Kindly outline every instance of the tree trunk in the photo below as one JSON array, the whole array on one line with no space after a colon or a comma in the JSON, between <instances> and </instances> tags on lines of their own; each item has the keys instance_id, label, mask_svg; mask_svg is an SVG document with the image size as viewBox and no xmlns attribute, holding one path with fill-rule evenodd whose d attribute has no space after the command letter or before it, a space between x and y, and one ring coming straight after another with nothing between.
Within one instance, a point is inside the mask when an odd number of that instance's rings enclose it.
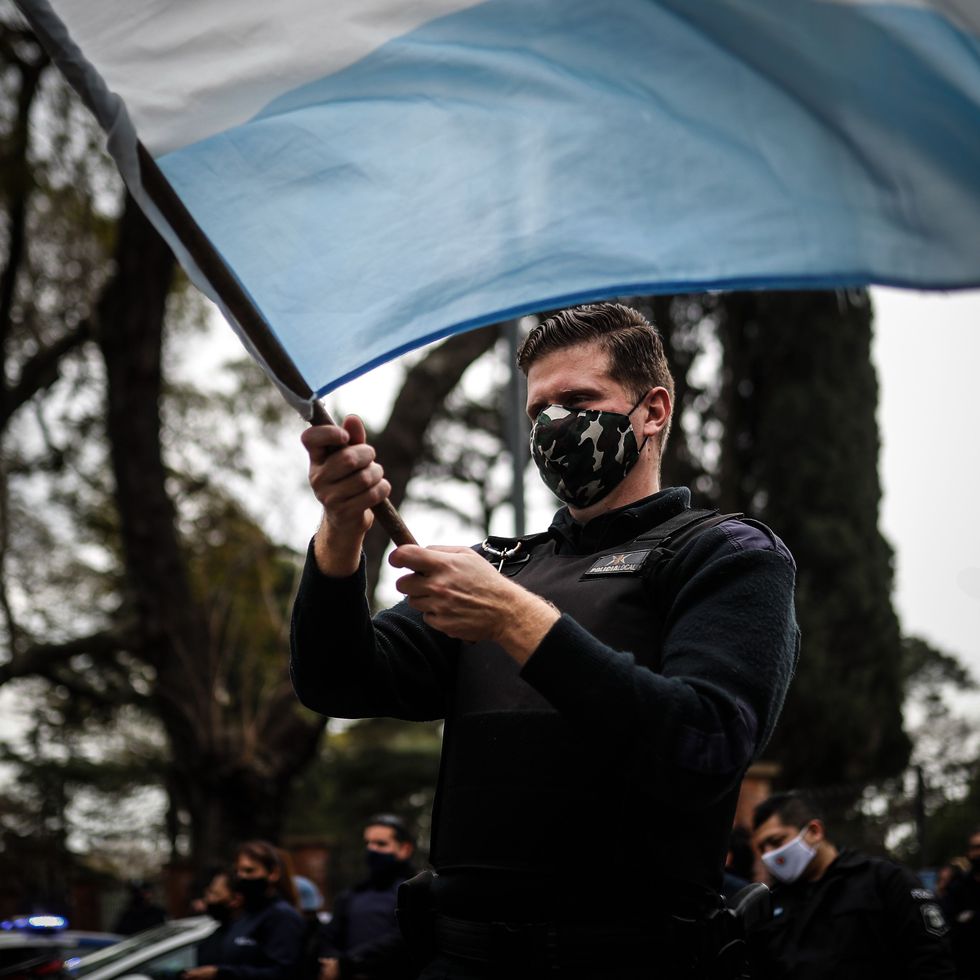
<instances>
[{"instance_id":1,"label":"tree trunk","mask_svg":"<svg viewBox=\"0 0 980 980\"><path fill-rule=\"evenodd\" d=\"M314 757L326 720L298 713L284 677L272 706L249 732L214 698L219 682L207 618L189 582L186 553L178 530L176 510L167 490L160 431L161 362L164 313L175 260L133 201L127 198L116 251L117 270L98 307L97 333L107 370L107 422L125 562L127 596L137 621L138 647L132 652L156 670L153 700L168 735L172 754L168 784L191 817L192 859L199 868L223 856L234 841L256 836L277 837L290 781Z\"/></svg>"}]
</instances>

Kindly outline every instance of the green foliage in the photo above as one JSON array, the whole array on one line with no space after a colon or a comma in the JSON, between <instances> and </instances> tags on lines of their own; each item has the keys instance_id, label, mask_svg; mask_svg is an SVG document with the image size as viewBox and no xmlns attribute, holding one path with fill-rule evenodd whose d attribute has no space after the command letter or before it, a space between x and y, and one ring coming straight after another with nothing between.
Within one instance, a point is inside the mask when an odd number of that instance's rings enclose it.
<instances>
[{"instance_id":1,"label":"green foliage","mask_svg":"<svg viewBox=\"0 0 980 980\"><path fill-rule=\"evenodd\" d=\"M724 298L720 330L724 352L722 397L718 409L724 423L719 501L723 509L748 511L772 525L788 544L798 563L797 608L803 639L801 660L777 732L766 755L782 763L784 784L804 787L859 786L900 773L908 761L911 746L902 724L903 683L901 634L891 602L893 554L877 528L880 493L878 474L877 385L870 357L871 309L865 292L834 293L736 294Z\"/></svg>"},{"instance_id":2,"label":"green foliage","mask_svg":"<svg viewBox=\"0 0 980 980\"><path fill-rule=\"evenodd\" d=\"M288 550L275 546L241 506L212 487L206 501L195 500L200 509L188 521L186 548L193 590L207 613L210 655L213 659L214 698L247 729L261 711L269 689L283 683L283 657L288 645L288 609L298 576L297 556Z\"/></svg>"},{"instance_id":3,"label":"green foliage","mask_svg":"<svg viewBox=\"0 0 980 980\"><path fill-rule=\"evenodd\" d=\"M902 642L902 669L907 696L934 703L942 700L944 688L951 687L961 692L976 690L977 682L969 670L954 656L939 650L920 637L906 636Z\"/></svg>"},{"instance_id":4,"label":"green foliage","mask_svg":"<svg viewBox=\"0 0 980 980\"><path fill-rule=\"evenodd\" d=\"M920 637L906 637L903 641L903 667L907 697L907 715L912 721L909 731L914 743L913 761L921 778L907 781L911 825L898 845L901 855L922 865L937 865L962 852L966 836L977 820L980 787L977 783L977 760L980 743L975 725L957 713L949 702L949 694L976 690L976 679L954 656L935 648Z\"/></svg>"}]
</instances>

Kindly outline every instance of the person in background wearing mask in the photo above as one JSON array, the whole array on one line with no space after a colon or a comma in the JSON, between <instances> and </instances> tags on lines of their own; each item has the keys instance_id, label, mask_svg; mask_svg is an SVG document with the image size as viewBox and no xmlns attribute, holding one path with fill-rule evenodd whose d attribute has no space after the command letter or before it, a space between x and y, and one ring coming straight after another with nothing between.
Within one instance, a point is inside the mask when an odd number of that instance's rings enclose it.
<instances>
[{"instance_id":1,"label":"person in background wearing mask","mask_svg":"<svg viewBox=\"0 0 980 980\"><path fill-rule=\"evenodd\" d=\"M954 972L947 936L949 930L935 897L911 871L891 861L850 850L840 850L827 838L825 825L811 801L796 793L774 794L755 808L753 816L753 843L773 881L773 919L749 937L755 971L751 976L764 980L953 980Z\"/></svg>"},{"instance_id":2,"label":"person in background wearing mask","mask_svg":"<svg viewBox=\"0 0 980 980\"><path fill-rule=\"evenodd\" d=\"M395 917L398 887L415 873L410 862L414 851L414 841L404 821L390 813L370 817L363 831L367 877L352 889L338 894L332 918L322 929L320 947L320 980L408 980L419 972L410 957Z\"/></svg>"},{"instance_id":3,"label":"person in background wearing mask","mask_svg":"<svg viewBox=\"0 0 980 980\"><path fill-rule=\"evenodd\" d=\"M706 973L730 944L719 908L723 865L742 775L770 737L795 667L799 639L794 610L795 563L780 538L759 522L692 508L688 488L660 486L660 462L671 421L674 385L659 331L638 311L621 304L603 303L564 310L533 328L520 348L517 363L526 374L532 457L546 485L564 504L546 531L516 539L488 537L479 548L399 546L388 561L405 572L396 584L406 601L370 617L361 547L376 505L391 493L360 420L349 416L341 426L313 425L304 432L312 490L324 509L294 605L291 672L302 703L329 716L447 719L430 851L436 877L403 885L398 916L418 949L432 949L422 977L520 977L685 978ZM602 859L582 862L583 827Z\"/></svg>"},{"instance_id":4,"label":"person in background wearing mask","mask_svg":"<svg viewBox=\"0 0 980 980\"><path fill-rule=\"evenodd\" d=\"M243 898L233 887L233 872L224 870L220 870L214 873L203 892L202 899L202 911L218 922L218 929L201 942L198 948L197 962L198 966L213 965L222 962L223 956L222 952L226 936L233 923L240 917L243 911Z\"/></svg>"},{"instance_id":5,"label":"person in background wearing mask","mask_svg":"<svg viewBox=\"0 0 980 980\"><path fill-rule=\"evenodd\" d=\"M296 907L296 893L282 857L274 845L261 841L251 841L240 846L236 855L234 876L229 887L241 897L241 913L228 927L211 964L198 966L184 973L184 980L295 980L301 967L305 925Z\"/></svg>"},{"instance_id":6,"label":"person in background wearing mask","mask_svg":"<svg viewBox=\"0 0 980 980\"><path fill-rule=\"evenodd\" d=\"M976 828L967 839L966 857L969 862L969 870L951 877L943 899L943 906L951 926L951 942L959 980L980 980L980 828Z\"/></svg>"}]
</instances>

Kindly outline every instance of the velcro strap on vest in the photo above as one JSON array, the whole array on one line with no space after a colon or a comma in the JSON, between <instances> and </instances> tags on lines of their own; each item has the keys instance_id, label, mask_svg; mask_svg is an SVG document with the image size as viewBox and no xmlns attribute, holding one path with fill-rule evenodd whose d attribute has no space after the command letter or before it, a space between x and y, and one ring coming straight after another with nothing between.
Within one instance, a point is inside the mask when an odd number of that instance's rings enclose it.
<instances>
[{"instance_id":1,"label":"velcro strap on vest","mask_svg":"<svg viewBox=\"0 0 980 980\"><path fill-rule=\"evenodd\" d=\"M743 513L731 513L721 514L718 510L688 509L634 538L633 543L652 544L655 548L666 549L676 549L692 538L726 521L743 517Z\"/></svg>"}]
</instances>

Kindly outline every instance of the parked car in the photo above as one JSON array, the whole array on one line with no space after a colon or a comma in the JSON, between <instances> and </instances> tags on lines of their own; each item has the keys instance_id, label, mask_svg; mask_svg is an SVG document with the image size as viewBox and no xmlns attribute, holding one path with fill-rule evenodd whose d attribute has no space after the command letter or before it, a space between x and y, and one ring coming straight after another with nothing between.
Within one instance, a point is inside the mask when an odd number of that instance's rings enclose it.
<instances>
[{"instance_id":1,"label":"parked car","mask_svg":"<svg viewBox=\"0 0 980 980\"><path fill-rule=\"evenodd\" d=\"M65 960L84 955L118 942L122 937L111 933L82 931L70 929L67 920L60 916L46 915L17 916L0 923L0 980L36 980L61 973Z\"/></svg>"},{"instance_id":2,"label":"parked car","mask_svg":"<svg viewBox=\"0 0 980 980\"><path fill-rule=\"evenodd\" d=\"M112 980L124 977L144 977L153 980L172 980L181 972L197 965L197 953L200 943L218 928L218 922L207 915L173 920L123 939L110 947L66 960L65 969L68 977L89 980Z\"/></svg>"}]
</instances>

